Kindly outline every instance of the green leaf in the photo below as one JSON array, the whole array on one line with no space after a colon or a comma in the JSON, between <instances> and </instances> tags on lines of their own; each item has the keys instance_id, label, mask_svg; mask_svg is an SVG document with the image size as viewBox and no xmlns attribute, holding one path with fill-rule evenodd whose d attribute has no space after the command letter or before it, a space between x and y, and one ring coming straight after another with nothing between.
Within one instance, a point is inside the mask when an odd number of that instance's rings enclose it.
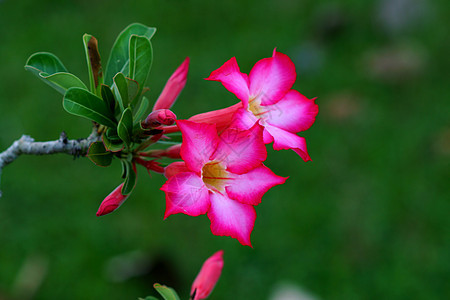
<instances>
[{"instance_id":1,"label":"green leaf","mask_svg":"<svg viewBox=\"0 0 450 300\"><path fill-rule=\"evenodd\" d=\"M143 120L146 116L147 111L149 106L149 100L144 96L142 99L139 107L135 114L134 118L136 122L139 122Z\"/></svg>"},{"instance_id":2,"label":"green leaf","mask_svg":"<svg viewBox=\"0 0 450 300\"><path fill-rule=\"evenodd\" d=\"M90 85L90 90L97 95L101 96L101 85L103 82L103 75L100 55L98 49L98 42L96 38L88 34L83 34L83 41L88 68L89 77Z\"/></svg>"},{"instance_id":3,"label":"green leaf","mask_svg":"<svg viewBox=\"0 0 450 300\"><path fill-rule=\"evenodd\" d=\"M130 61L129 66L129 77L137 81L142 88L145 85L152 63L153 56L151 42L144 36L132 35L130 39L129 48Z\"/></svg>"},{"instance_id":4,"label":"green leaf","mask_svg":"<svg viewBox=\"0 0 450 300\"><path fill-rule=\"evenodd\" d=\"M134 188L136 184L136 174L134 170L133 169L132 164L131 162L127 160L123 160L126 170L126 177L121 191L122 195L127 195L131 193Z\"/></svg>"},{"instance_id":5,"label":"green leaf","mask_svg":"<svg viewBox=\"0 0 450 300\"><path fill-rule=\"evenodd\" d=\"M107 86L103 84L101 86L101 95L106 104L109 108L113 115L114 115L116 102L115 98L110 88Z\"/></svg>"},{"instance_id":6,"label":"green leaf","mask_svg":"<svg viewBox=\"0 0 450 300\"><path fill-rule=\"evenodd\" d=\"M164 285L161 285L155 282L154 287L162 297L166 300L180 300L180 299L177 293L171 288Z\"/></svg>"},{"instance_id":7,"label":"green leaf","mask_svg":"<svg viewBox=\"0 0 450 300\"><path fill-rule=\"evenodd\" d=\"M118 36L113 46L106 66L105 73L105 83L110 86L112 85L113 77L119 72L126 69L126 67L129 63L129 42L130 38L134 33L134 35L145 36L149 41L156 31L156 28L148 27L142 24L137 23L133 23L126 27Z\"/></svg>"},{"instance_id":8,"label":"green leaf","mask_svg":"<svg viewBox=\"0 0 450 300\"><path fill-rule=\"evenodd\" d=\"M67 90L63 100L63 106L66 111L72 114L90 119L100 124L110 127L116 127L116 122L114 116L103 100L95 95L84 89L76 87L74 87Z\"/></svg>"},{"instance_id":9,"label":"green leaf","mask_svg":"<svg viewBox=\"0 0 450 300\"><path fill-rule=\"evenodd\" d=\"M112 153L106 150L104 144L101 142L95 142L90 145L87 156L94 163L99 166L106 167L110 165L112 161L113 157Z\"/></svg>"},{"instance_id":10,"label":"green leaf","mask_svg":"<svg viewBox=\"0 0 450 300\"><path fill-rule=\"evenodd\" d=\"M128 99L128 84L127 79L126 79L124 74L118 72L114 78L114 82L113 89L118 100L119 106L122 112L127 107L129 102Z\"/></svg>"},{"instance_id":11,"label":"green leaf","mask_svg":"<svg viewBox=\"0 0 450 300\"><path fill-rule=\"evenodd\" d=\"M73 74L68 73L66 69L59 59L54 55L50 53L43 52L39 52L32 55L26 62L25 69L31 72L47 84L55 89L62 94L65 94L66 90L72 87L78 87L82 88L87 89L83 82Z\"/></svg>"},{"instance_id":12,"label":"green leaf","mask_svg":"<svg viewBox=\"0 0 450 300\"><path fill-rule=\"evenodd\" d=\"M118 135L122 140L129 148L130 145L132 140L131 140L133 128L133 120L132 113L130 108L127 108L122 114L122 116L117 127L117 131Z\"/></svg>"},{"instance_id":13,"label":"green leaf","mask_svg":"<svg viewBox=\"0 0 450 300\"><path fill-rule=\"evenodd\" d=\"M152 296L148 296L145 298L140 298L137 300L160 300L157 298Z\"/></svg>"},{"instance_id":14,"label":"green leaf","mask_svg":"<svg viewBox=\"0 0 450 300\"><path fill-rule=\"evenodd\" d=\"M103 134L102 136L102 140L104 145L107 150L113 152L117 152L122 151L125 145L124 144L120 139L118 140L113 140L109 138L108 138L106 134Z\"/></svg>"},{"instance_id":15,"label":"green leaf","mask_svg":"<svg viewBox=\"0 0 450 300\"><path fill-rule=\"evenodd\" d=\"M134 101L138 98L140 90L140 87L137 81L134 80L129 78L125 78L127 79L128 87L128 94L129 104L133 105L137 102Z\"/></svg>"}]
</instances>

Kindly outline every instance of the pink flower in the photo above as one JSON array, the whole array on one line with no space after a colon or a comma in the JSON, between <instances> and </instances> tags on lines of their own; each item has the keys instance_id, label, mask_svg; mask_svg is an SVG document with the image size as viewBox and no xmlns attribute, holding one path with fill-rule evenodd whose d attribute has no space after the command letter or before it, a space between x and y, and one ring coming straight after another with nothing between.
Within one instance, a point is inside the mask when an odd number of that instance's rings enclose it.
<instances>
[{"instance_id":1,"label":"pink flower","mask_svg":"<svg viewBox=\"0 0 450 300\"><path fill-rule=\"evenodd\" d=\"M153 112L160 109L170 109L173 105L179 94L180 94L186 83L189 66L189 56L184 61L176 70L171 76L167 82L164 88L156 102L153 108Z\"/></svg>"},{"instance_id":2,"label":"pink flower","mask_svg":"<svg viewBox=\"0 0 450 300\"><path fill-rule=\"evenodd\" d=\"M179 162L168 166L166 173L170 178L161 188L166 194L166 205L165 218L172 214L183 213L192 216L198 216L206 213L211 222L211 230L213 234L223 236L230 236L239 240L241 244L251 246L250 237L256 217L254 206L259 204L263 195L273 186L284 183L286 179L276 175L261 163L266 159L267 153L262 138L263 128L257 123L247 130L240 130L232 128L224 130L218 137L216 126L212 124L197 123L185 120L178 120L177 124L182 133L183 139L180 154L184 161L184 165Z\"/></svg>"},{"instance_id":3,"label":"pink flower","mask_svg":"<svg viewBox=\"0 0 450 300\"><path fill-rule=\"evenodd\" d=\"M315 99L309 99L295 90L291 89L296 79L295 66L288 56L275 50L272 57L262 59L255 64L249 75L240 72L235 57L232 58L219 68L211 73L207 80L218 81L222 83L226 89L233 93L242 101L243 107L236 112L233 119L233 126L243 129L248 129L259 120L264 129L264 140L266 144L274 142L273 146L274 150L292 149L306 161L310 160L306 147L305 139L296 135L296 133L307 130L314 122L318 111L318 106L314 103Z\"/></svg>"},{"instance_id":4,"label":"pink flower","mask_svg":"<svg viewBox=\"0 0 450 300\"><path fill-rule=\"evenodd\" d=\"M207 259L204 263L199 273L193 283L191 289L191 300L197 300L206 299L211 293L220 277L222 269L224 264L223 255L223 250L220 250Z\"/></svg>"},{"instance_id":5,"label":"pink flower","mask_svg":"<svg viewBox=\"0 0 450 300\"><path fill-rule=\"evenodd\" d=\"M98 216L102 216L110 213L114 211L118 208L125 202L129 195L125 196L126 195L122 195L121 191L124 184L122 183L107 196L102 202L96 214Z\"/></svg>"}]
</instances>

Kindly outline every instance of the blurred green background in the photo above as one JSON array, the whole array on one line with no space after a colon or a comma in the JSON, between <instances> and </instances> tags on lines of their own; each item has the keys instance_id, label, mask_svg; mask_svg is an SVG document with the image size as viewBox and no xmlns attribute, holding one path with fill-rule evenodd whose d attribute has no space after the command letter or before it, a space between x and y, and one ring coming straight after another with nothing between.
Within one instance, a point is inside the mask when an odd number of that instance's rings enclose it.
<instances>
[{"instance_id":1,"label":"blurred green background","mask_svg":"<svg viewBox=\"0 0 450 300\"><path fill-rule=\"evenodd\" d=\"M180 118L234 104L238 100L219 84L202 80L232 56L236 56L242 72L248 73L257 60L270 56L274 47L291 57L296 65L298 77L294 87L309 98L317 97L320 111L315 124L304 134L313 162L305 163L291 151L270 151L267 163L277 174L290 177L286 184L271 189L257 208L258 218L252 235L253 249L241 246L235 239L211 235L207 217L172 216L163 222L164 194L159 189L165 178L140 170L137 189L119 211L98 219L95 213L101 201L120 181L120 167L118 163L107 169L96 167L86 159L73 159L67 155L41 157L23 156L4 169L1 186L4 196L0 200L0 299L130 299L153 294L152 284L157 281L173 287L187 300L191 283L205 259L219 249L225 249L225 268L211 299L287 299L287 293L298 300L306 294L313 299L450 299L450 196L449 181L450 145L449 98L450 40L448 36L450 5L447 0L311 1L268 0L250 1L216 1L146 0L134 1L2 0L0 4L0 152L23 134L28 134L40 141L57 139L63 129L71 139L85 137L90 133L90 122L67 114L62 107L62 97L22 68L33 52L48 51L57 55L69 70L88 82L81 36L87 32L97 37L104 63L117 34L129 23L138 22L159 28L153 40L154 63L148 82L151 98L155 100L169 76L187 55L192 59L187 85L173 109Z\"/></svg>"}]
</instances>

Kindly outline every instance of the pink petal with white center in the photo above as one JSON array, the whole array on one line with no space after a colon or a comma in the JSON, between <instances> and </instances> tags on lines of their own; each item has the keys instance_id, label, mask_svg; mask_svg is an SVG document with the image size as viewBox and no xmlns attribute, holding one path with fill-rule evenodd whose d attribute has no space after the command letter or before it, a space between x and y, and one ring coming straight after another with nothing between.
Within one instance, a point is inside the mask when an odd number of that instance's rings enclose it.
<instances>
[{"instance_id":1,"label":"pink petal with white center","mask_svg":"<svg viewBox=\"0 0 450 300\"><path fill-rule=\"evenodd\" d=\"M296 75L295 66L288 56L279 52L275 49L271 58L265 58L257 62L249 74L250 88L250 98L255 98L260 99L262 105L269 105L274 104L278 101L290 90L296 79Z\"/></svg>"},{"instance_id":2,"label":"pink petal with white center","mask_svg":"<svg viewBox=\"0 0 450 300\"><path fill-rule=\"evenodd\" d=\"M270 124L282 129L295 133L307 130L314 123L318 110L318 105L314 103L315 99L309 99L304 96L295 90L291 90L279 101L272 105L265 106L263 107L269 111L265 115L265 121Z\"/></svg>"},{"instance_id":3,"label":"pink petal with white center","mask_svg":"<svg viewBox=\"0 0 450 300\"><path fill-rule=\"evenodd\" d=\"M230 185L225 188L227 193L230 198L238 201L244 204L257 205L262 202L261 201L262 196L271 188L276 185L284 184L287 178L279 176L273 173L268 167L262 165L244 174L235 176L230 182Z\"/></svg>"},{"instance_id":4,"label":"pink petal with white center","mask_svg":"<svg viewBox=\"0 0 450 300\"><path fill-rule=\"evenodd\" d=\"M211 230L214 235L223 236L229 236L238 240L243 245L251 246L250 235L253 229L256 218L256 213L254 207L251 205L243 204L218 193L211 193L211 207L207 214L207 215L211 222Z\"/></svg>"},{"instance_id":5,"label":"pink petal with white center","mask_svg":"<svg viewBox=\"0 0 450 300\"><path fill-rule=\"evenodd\" d=\"M201 172L203 165L209 161L216 148L219 141L215 124L209 124L197 123L185 120L178 120L177 125L182 133L182 140L183 140L180 152L181 156L190 170L196 172Z\"/></svg>"},{"instance_id":6,"label":"pink petal with white center","mask_svg":"<svg viewBox=\"0 0 450 300\"><path fill-rule=\"evenodd\" d=\"M220 136L220 140L215 153L211 156L211 160L221 162L226 166L226 170L232 173L239 174L245 173L259 166L267 157L267 152L263 140L263 127L257 123L248 130L242 130L231 128L225 130Z\"/></svg>"},{"instance_id":7,"label":"pink petal with white center","mask_svg":"<svg viewBox=\"0 0 450 300\"><path fill-rule=\"evenodd\" d=\"M243 101L244 107L246 107L248 102L249 96L249 87L248 77L245 73L241 73L235 57L233 57L222 65L220 68L212 72L206 80L217 81L221 82L227 90L231 92L236 95L239 99Z\"/></svg>"},{"instance_id":8,"label":"pink petal with white center","mask_svg":"<svg viewBox=\"0 0 450 300\"><path fill-rule=\"evenodd\" d=\"M164 217L165 219L170 215L180 213L192 216L198 216L207 212L210 206L209 193L201 178L197 174L190 172L184 172L171 177L168 180L161 188L166 194L166 209Z\"/></svg>"},{"instance_id":9,"label":"pink petal with white center","mask_svg":"<svg viewBox=\"0 0 450 300\"><path fill-rule=\"evenodd\" d=\"M307 151L305 139L293 133L284 130L274 126L266 124L265 128L272 136L274 140L273 146L274 150L291 149L299 155L305 162L311 160L311 159Z\"/></svg>"},{"instance_id":10,"label":"pink petal with white center","mask_svg":"<svg viewBox=\"0 0 450 300\"><path fill-rule=\"evenodd\" d=\"M256 124L254 123L257 123L259 119L252 114L252 113L247 110L243 108L240 108L234 113L230 128L235 128L243 130L246 130L250 128Z\"/></svg>"}]
</instances>

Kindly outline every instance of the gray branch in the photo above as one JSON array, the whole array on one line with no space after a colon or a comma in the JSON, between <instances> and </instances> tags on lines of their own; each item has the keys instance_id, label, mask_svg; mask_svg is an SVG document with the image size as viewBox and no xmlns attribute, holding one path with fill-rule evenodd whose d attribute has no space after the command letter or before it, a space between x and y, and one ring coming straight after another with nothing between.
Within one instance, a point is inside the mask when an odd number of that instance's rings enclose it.
<instances>
[{"instance_id":1,"label":"gray branch","mask_svg":"<svg viewBox=\"0 0 450 300\"><path fill-rule=\"evenodd\" d=\"M58 153L65 153L77 157L86 155L90 145L94 142L99 140L100 136L98 133L98 129L95 125L92 132L87 138L74 140L68 140L66 133L62 132L59 139L54 141L40 142L36 142L30 136L24 135L18 140L17 140L6 150L0 153L0 184L1 182L1 177L2 169L7 165L11 163L23 154L36 155L46 155ZM2 196L1 189L0 191L0 197Z\"/></svg>"}]
</instances>

